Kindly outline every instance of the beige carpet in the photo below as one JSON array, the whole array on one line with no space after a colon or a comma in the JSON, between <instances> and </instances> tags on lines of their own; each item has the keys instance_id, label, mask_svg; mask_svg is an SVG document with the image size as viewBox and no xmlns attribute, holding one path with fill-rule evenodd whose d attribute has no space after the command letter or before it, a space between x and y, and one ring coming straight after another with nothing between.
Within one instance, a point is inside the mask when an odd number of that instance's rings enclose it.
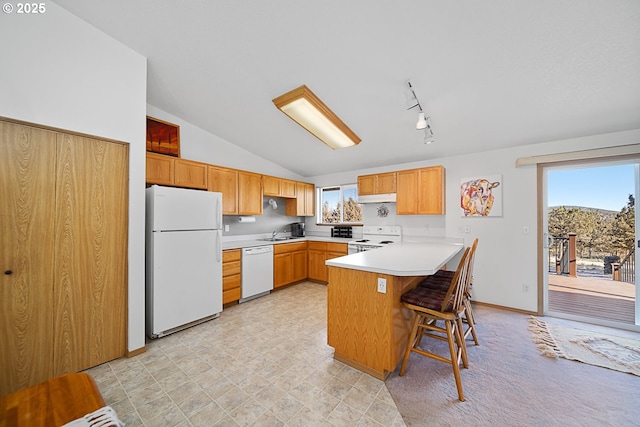
<instances>
[{"instance_id":1,"label":"beige carpet","mask_svg":"<svg viewBox=\"0 0 640 427\"><path fill-rule=\"evenodd\" d=\"M561 357L567 359L607 368L640 376L640 340L630 339L608 334L567 327L547 322L532 316L530 322L529 330L533 332L533 340L544 355L554 358Z\"/></svg>"},{"instance_id":2,"label":"beige carpet","mask_svg":"<svg viewBox=\"0 0 640 427\"><path fill-rule=\"evenodd\" d=\"M637 426L640 415L638 400L640 378L629 374L560 358L542 357L531 337L529 315L479 305L473 308L478 322L477 329L480 346L468 342L469 369L462 369L461 373L466 402L459 402L451 366L413 353L405 375L401 378L395 370L385 382L407 426L411 427L434 426L516 426L520 427L555 426L570 427ZM424 346L433 350L448 351L446 343L425 339ZM577 326L573 321L567 325Z\"/></svg>"}]
</instances>

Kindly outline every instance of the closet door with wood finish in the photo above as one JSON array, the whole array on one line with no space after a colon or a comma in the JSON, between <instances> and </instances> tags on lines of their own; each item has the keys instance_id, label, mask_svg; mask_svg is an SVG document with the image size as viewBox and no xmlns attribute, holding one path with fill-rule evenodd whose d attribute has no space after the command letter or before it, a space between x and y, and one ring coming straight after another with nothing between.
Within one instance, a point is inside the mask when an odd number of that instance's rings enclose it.
<instances>
[{"instance_id":1,"label":"closet door with wood finish","mask_svg":"<svg viewBox=\"0 0 640 427\"><path fill-rule=\"evenodd\" d=\"M5 395L27 386L46 380L52 376L53 332L53 283L55 180L56 132L0 121L0 333L0 395Z\"/></svg>"},{"instance_id":2,"label":"closet door with wood finish","mask_svg":"<svg viewBox=\"0 0 640 427\"><path fill-rule=\"evenodd\" d=\"M126 145L73 135L58 134L55 228L55 268L54 299L56 308L54 322L54 374L59 375L82 370L124 356L126 349L126 299L127 263L128 149Z\"/></svg>"}]
</instances>

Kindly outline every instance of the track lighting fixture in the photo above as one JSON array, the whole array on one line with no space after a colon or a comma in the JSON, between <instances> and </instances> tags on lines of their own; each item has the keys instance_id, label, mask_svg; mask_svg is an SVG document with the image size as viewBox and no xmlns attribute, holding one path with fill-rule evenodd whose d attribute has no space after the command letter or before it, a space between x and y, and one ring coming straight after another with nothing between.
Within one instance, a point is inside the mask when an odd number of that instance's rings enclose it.
<instances>
[{"instance_id":1,"label":"track lighting fixture","mask_svg":"<svg viewBox=\"0 0 640 427\"><path fill-rule=\"evenodd\" d=\"M425 136L424 140L425 144L429 144L434 141L434 137L433 132L431 126L431 118L426 115L423 110L416 95L410 80L407 80L407 90L405 94L407 103L407 110L417 107L419 111L418 118L416 125L416 130L425 130Z\"/></svg>"}]
</instances>

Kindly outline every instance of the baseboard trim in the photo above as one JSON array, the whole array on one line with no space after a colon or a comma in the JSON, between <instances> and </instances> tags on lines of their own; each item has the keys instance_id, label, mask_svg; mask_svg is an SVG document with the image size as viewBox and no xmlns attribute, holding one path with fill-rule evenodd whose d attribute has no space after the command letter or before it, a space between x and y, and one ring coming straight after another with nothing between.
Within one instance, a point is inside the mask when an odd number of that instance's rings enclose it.
<instances>
[{"instance_id":1,"label":"baseboard trim","mask_svg":"<svg viewBox=\"0 0 640 427\"><path fill-rule=\"evenodd\" d=\"M476 301L472 301L473 305L478 305L504 310L518 313L532 315L537 315L537 312L535 311L524 310L500 305L483 302Z\"/></svg>"},{"instance_id":2,"label":"baseboard trim","mask_svg":"<svg viewBox=\"0 0 640 427\"><path fill-rule=\"evenodd\" d=\"M127 358L131 358L137 356L146 352L146 347L143 346L143 347L130 351L128 351L126 352L126 356Z\"/></svg>"},{"instance_id":3,"label":"baseboard trim","mask_svg":"<svg viewBox=\"0 0 640 427\"><path fill-rule=\"evenodd\" d=\"M334 351L334 359L361 371L374 377L382 381L386 379L390 372L386 371L381 372L356 361L338 353Z\"/></svg>"}]
</instances>

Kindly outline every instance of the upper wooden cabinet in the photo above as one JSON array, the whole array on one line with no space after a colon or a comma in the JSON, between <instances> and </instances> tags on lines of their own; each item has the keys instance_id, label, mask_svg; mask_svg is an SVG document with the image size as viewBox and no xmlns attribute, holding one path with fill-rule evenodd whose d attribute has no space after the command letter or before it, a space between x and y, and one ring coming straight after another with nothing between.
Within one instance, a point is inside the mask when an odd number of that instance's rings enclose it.
<instances>
[{"instance_id":1,"label":"upper wooden cabinet","mask_svg":"<svg viewBox=\"0 0 640 427\"><path fill-rule=\"evenodd\" d=\"M262 204L262 196L263 192L262 185L262 175L254 173L242 171L238 171L238 213L241 215L260 215L263 213Z\"/></svg>"},{"instance_id":2,"label":"upper wooden cabinet","mask_svg":"<svg viewBox=\"0 0 640 427\"><path fill-rule=\"evenodd\" d=\"M291 180L284 179L266 175L263 175L263 194L267 196L289 198L296 198L296 182Z\"/></svg>"},{"instance_id":3,"label":"upper wooden cabinet","mask_svg":"<svg viewBox=\"0 0 640 427\"><path fill-rule=\"evenodd\" d=\"M262 195L286 198L286 216L313 216L315 212L315 186L311 184L229 168L174 157L150 152L146 152L146 184L153 184L201 189L223 193L223 215L262 215Z\"/></svg>"},{"instance_id":4,"label":"upper wooden cabinet","mask_svg":"<svg viewBox=\"0 0 640 427\"><path fill-rule=\"evenodd\" d=\"M178 158L175 158L175 180L174 184L175 186L199 189L207 189L207 164L197 162Z\"/></svg>"},{"instance_id":5,"label":"upper wooden cabinet","mask_svg":"<svg viewBox=\"0 0 640 427\"><path fill-rule=\"evenodd\" d=\"M155 153L151 152L146 152L146 180L147 184L153 184L183 187L201 189L207 189L207 165L203 163L193 161Z\"/></svg>"},{"instance_id":6,"label":"upper wooden cabinet","mask_svg":"<svg viewBox=\"0 0 640 427\"><path fill-rule=\"evenodd\" d=\"M441 215L445 214L445 169L441 166L433 166L424 168L407 170L397 172L397 192L396 213L399 215L424 214Z\"/></svg>"},{"instance_id":7,"label":"upper wooden cabinet","mask_svg":"<svg viewBox=\"0 0 640 427\"><path fill-rule=\"evenodd\" d=\"M287 199L286 204L286 216L315 216L315 188L313 184L300 182L296 182L296 199Z\"/></svg>"},{"instance_id":8,"label":"upper wooden cabinet","mask_svg":"<svg viewBox=\"0 0 640 427\"><path fill-rule=\"evenodd\" d=\"M367 175L359 176L357 182L359 195L370 195L379 194L396 193L396 172Z\"/></svg>"},{"instance_id":9,"label":"upper wooden cabinet","mask_svg":"<svg viewBox=\"0 0 640 427\"><path fill-rule=\"evenodd\" d=\"M170 156L162 155L150 152L146 152L146 181L148 184L169 185L174 185L175 167L175 158Z\"/></svg>"},{"instance_id":10,"label":"upper wooden cabinet","mask_svg":"<svg viewBox=\"0 0 640 427\"><path fill-rule=\"evenodd\" d=\"M238 170L225 168L214 166L208 166L208 190L214 192L218 192L222 193L223 211L223 215L238 215Z\"/></svg>"},{"instance_id":11,"label":"upper wooden cabinet","mask_svg":"<svg viewBox=\"0 0 640 427\"><path fill-rule=\"evenodd\" d=\"M258 174L227 168L216 166L208 166L208 191L222 192L223 206L223 215L262 215L262 177Z\"/></svg>"}]
</instances>

